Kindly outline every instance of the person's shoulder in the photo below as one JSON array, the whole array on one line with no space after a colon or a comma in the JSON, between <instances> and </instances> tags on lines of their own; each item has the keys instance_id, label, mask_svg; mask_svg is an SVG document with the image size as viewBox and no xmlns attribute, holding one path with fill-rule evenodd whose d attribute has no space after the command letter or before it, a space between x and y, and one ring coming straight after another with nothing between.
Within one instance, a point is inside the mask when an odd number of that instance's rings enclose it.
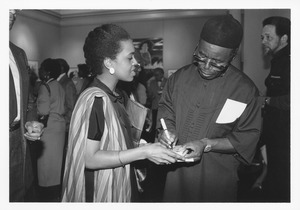
<instances>
[{"instance_id":1,"label":"person's shoulder","mask_svg":"<svg viewBox=\"0 0 300 210\"><path fill-rule=\"evenodd\" d=\"M11 50L11 51L15 52L19 52L20 53L25 54L25 51L23 49L11 42L9 42L9 46Z\"/></svg>"},{"instance_id":2,"label":"person's shoulder","mask_svg":"<svg viewBox=\"0 0 300 210\"><path fill-rule=\"evenodd\" d=\"M177 80L183 78L187 77L186 76L190 77L191 75L191 71L195 70L193 69L194 65L193 64L189 64L187 65L186 65L180 68L170 75L167 79L170 80Z\"/></svg>"},{"instance_id":3,"label":"person's shoulder","mask_svg":"<svg viewBox=\"0 0 300 210\"><path fill-rule=\"evenodd\" d=\"M91 98L95 98L93 100L93 107L98 107L96 106L101 105L102 107L103 101L102 97L98 96L97 95L96 93L100 91L105 93L106 92L102 89L96 86L92 86L94 85L90 86L80 93L79 97L77 101L79 103L87 103L85 102L90 101Z\"/></svg>"},{"instance_id":4,"label":"person's shoulder","mask_svg":"<svg viewBox=\"0 0 300 210\"><path fill-rule=\"evenodd\" d=\"M65 75L61 77L58 82L63 86L66 84L67 80L68 77Z\"/></svg>"},{"instance_id":5,"label":"person's shoulder","mask_svg":"<svg viewBox=\"0 0 300 210\"><path fill-rule=\"evenodd\" d=\"M102 97L95 97L94 100L92 107L92 112L97 113L103 113L103 109L98 107L103 107L103 101Z\"/></svg>"},{"instance_id":6,"label":"person's shoulder","mask_svg":"<svg viewBox=\"0 0 300 210\"><path fill-rule=\"evenodd\" d=\"M67 85L72 87L76 89L75 85L71 78L67 77L66 77L65 81Z\"/></svg>"},{"instance_id":7,"label":"person's shoulder","mask_svg":"<svg viewBox=\"0 0 300 210\"><path fill-rule=\"evenodd\" d=\"M18 47L18 46L11 42L9 42L9 44L10 48L20 50L22 50L22 48Z\"/></svg>"},{"instance_id":8,"label":"person's shoulder","mask_svg":"<svg viewBox=\"0 0 300 210\"><path fill-rule=\"evenodd\" d=\"M240 70L233 66L232 65L230 69L228 69L229 74L228 74L230 78L228 78L240 88L238 89L250 89L258 92L258 88L257 87L251 78L244 72Z\"/></svg>"},{"instance_id":9,"label":"person's shoulder","mask_svg":"<svg viewBox=\"0 0 300 210\"><path fill-rule=\"evenodd\" d=\"M56 87L63 88L61 84L58 82L60 81L58 81L55 79L51 81L52 82L46 83L51 87Z\"/></svg>"},{"instance_id":10,"label":"person's shoulder","mask_svg":"<svg viewBox=\"0 0 300 210\"><path fill-rule=\"evenodd\" d=\"M144 90L146 89L145 85L140 82L138 83L138 87L136 88Z\"/></svg>"}]
</instances>

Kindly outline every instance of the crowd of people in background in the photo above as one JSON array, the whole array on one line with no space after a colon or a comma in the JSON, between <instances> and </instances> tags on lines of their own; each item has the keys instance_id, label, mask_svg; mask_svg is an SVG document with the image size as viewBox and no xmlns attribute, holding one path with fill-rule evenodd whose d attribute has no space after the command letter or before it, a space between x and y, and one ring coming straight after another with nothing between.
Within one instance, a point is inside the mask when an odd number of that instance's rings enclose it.
<instances>
[{"instance_id":1,"label":"crowd of people in background","mask_svg":"<svg viewBox=\"0 0 300 210\"><path fill-rule=\"evenodd\" d=\"M151 42L143 42L139 48L134 48L132 39L126 30L114 24L105 24L94 29L88 33L83 49L86 63L77 64L77 71L71 70L66 58L48 58L42 61L37 75L28 69L26 54L23 50L10 43L10 186L10 201L64 202L186 202L253 201L290 202L290 20L282 17L270 17L263 21L262 39L265 55L272 55L271 72L266 79L267 95L262 97L252 81L242 72L231 65L240 45L243 35L242 25L230 15L208 19L203 27L198 44L192 58L193 62L181 68L169 78L165 78L165 71L162 65L146 71L145 67L154 62L160 62L151 60ZM135 101L148 110L141 135L144 142L137 146L133 144L130 117L126 107L129 99ZM220 113L225 112L221 107L234 105L244 108L242 112L230 119L220 119ZM10 10L10 30L16 18L16 10ZM161 117L165 120L168 131L160 124ZM24 127L28 122L37 122L32 128ZM147 172L146 178L142 178L141 169ZM39 131L33 131L37 127L41 127ZM171 146L174 140L177 146Z\"/></svg>"}]
</instances>

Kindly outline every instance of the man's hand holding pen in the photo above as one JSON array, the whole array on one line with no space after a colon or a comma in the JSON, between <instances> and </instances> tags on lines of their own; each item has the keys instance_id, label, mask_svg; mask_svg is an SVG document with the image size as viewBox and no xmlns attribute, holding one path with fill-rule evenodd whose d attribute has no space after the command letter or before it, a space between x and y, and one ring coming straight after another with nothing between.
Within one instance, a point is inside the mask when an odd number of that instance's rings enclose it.
<instances>
[{"instance_id":1,"label":"man's hand holding pen","mask_svg":"<svg viewBox=\"0 0 300 210\"><path fill-rule=\"evenodd\" d=\"M158 140L159 138L159 142L167 148L172 149L174 148L177 142L178 138L175 134L167 130L163 130L160 134Z\"/></svg>"},{"instance_id":2,"label":"man's hand holding pen","mask_svg":"<svg viewBox=\"0 0 300 210\"><path fill-rule=\"evenodd\" d=\"M160 143L167 148L171 149L172 150L176 153L184 157L184 161L180 160L177 161L180 162L193 162L200 159L197 157L193 157L195 156L195 152L192 147L190 148L189 148L185 145L176 145L178 140L178 138L176 134L167 129L164 119L161 119L161 123L163 130L159 135L158 138Z\"/></svg>"}]
</instances>

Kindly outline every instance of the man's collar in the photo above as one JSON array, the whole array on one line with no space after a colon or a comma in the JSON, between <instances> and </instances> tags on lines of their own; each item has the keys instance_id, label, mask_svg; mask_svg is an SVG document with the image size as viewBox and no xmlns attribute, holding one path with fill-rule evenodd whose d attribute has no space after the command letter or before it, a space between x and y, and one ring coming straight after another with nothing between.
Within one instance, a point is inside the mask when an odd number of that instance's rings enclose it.
<instances>
[{"instance_id":1,"label":"man's collar","mask_svg":"<svg viewBox=\"0 0 300 210\"><path fill-rule=\"evenodd\" d=\"M284 55L290 55L290 46L289 45L285 46L285 47L281 49L273 55L273 59L279 57L280 57Z\"/></svg>"},{"instance_id":2,"label":"man's collar","mask_svg":"<svg viewBox=\"0 0 300 210\"><path fill-rule=\"evenodd\" d=\"M57 81L60 81L65 74L66 76L66 73L64 73L60 75L57 79Z\"/></svg>"}]
</instances>

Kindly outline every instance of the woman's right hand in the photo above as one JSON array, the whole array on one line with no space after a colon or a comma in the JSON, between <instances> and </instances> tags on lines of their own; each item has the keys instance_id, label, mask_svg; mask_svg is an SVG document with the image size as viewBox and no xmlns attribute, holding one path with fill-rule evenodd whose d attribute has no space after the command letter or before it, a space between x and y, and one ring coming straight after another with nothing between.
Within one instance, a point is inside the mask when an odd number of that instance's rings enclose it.
<instances>
[{"instance_id":1,"label":"woman's right hand","mask_svg":"<svg viewBox=\"0 0 300 210\"><path fill-rule=\"evenodd\" d=\"M146 159L147 159L159 165L175 163L177 160L184 161L185 158L182 156L169 149L165 148L161 143L157 142L158 143L148 144L140 148L143 148L146 155Z\"/></svg>"}]
</instances>

